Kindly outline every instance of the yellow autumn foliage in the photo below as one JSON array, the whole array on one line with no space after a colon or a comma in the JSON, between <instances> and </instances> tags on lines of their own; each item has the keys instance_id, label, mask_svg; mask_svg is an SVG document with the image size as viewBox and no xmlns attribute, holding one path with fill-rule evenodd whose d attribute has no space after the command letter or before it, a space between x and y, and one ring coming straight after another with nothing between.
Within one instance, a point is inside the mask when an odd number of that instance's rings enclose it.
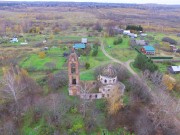
<instances>
[{"instance_id":1,"label":"yellow autumn foliage","mask_svg":"<svg viewBox=\"0 0 180 135\"><path fill-rule=\"evenodd\" d=\"M43 58L41 59L45 58L46 55L45 52L39 52L39 58Z\"/></svg>"},{"instance_id":2,"label":"yellow autumn foliage","mask_svg":"<svg viewBox=\"0 0 180 135\"><path fill-rule=\"evenodd\" d=\"M164 75L162 80L164 84L168 90L173 90L174 87L176 83L176 80L169 75Z\"/></svg>"},{"instance_id":3,"label":"yellow autumn foliage","mask_svg":"<svg viewBox=\"0 0 180 135\"><path fill-rule=\"evenodd\" d=\"M112 91L111 89L110 96L107 101L108 101L108 112L109 114L113 114L117 113L120 109L122 106L123 108L123 103L121 97L119 87L114 87L114 88Z\"/></svg>"}]
</instances>

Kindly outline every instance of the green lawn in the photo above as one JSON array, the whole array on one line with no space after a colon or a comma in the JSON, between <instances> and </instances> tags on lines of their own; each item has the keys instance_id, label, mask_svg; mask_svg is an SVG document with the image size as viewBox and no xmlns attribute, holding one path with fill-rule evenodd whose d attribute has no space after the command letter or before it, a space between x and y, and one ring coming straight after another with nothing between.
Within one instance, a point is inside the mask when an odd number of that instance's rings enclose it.
<instances>
[{"instance_id":1,"label":"green lawn","mask_svg":"<svg viewBox=\"0 0 180 135\"><path fill-rule=\"evenodd\" d=\"M81 56L79 60L81 63L86 63L86 62L90 63L90 68L92 68L102 64L110 60L103 54L103 53L100 48L99 46L99 50L97 56L93 57L91 54L88 56Z\"/></svg>"},{"instance_id":2,"label":"green lawn","mask_svg":"<svg viewBox=\"0 0 180 135\"><path fill-rule=\"evenodd\" d=\"M84 81L89 80L95 80L96 79L93 74L94 74L92 70L87 70L89 71L86 71L81 74L80 75L80 80L86 80Z\"/></svg>"},{"instance_id":3,"label":"green lawn","mask_svg":"<svg viewBox=\"0 0 180 135\"><path fill-rule=\"evenodd\" d=\"M23 68L34 68L36 70L46 70L49 68L45 66L46 63L51 62L55 63L56 65L56 69L61 69L64 64L66 60L66 58L62 57L62 55L63 51L58 48L53 48L49 50L46 55L45 58L40 58L38 54L32 54L25 59L20 63L20 66Z\"/></svg>"},{"instance_id":4,"label":"green lawn","mask_svg":"<svg viewBox=\"0 0 180 135\"><path fill-rule=\"evenodd\" d=\"M104 41L105 45L104 43L105 47L105 50L113 57L119 60L124 62L130 60L128 59L133 59L137 56L137 52L129 47L129 39L128 37L126 38L123 37L123 41L122 43L117 45L113 45L113 42L116 37L110 37L112 38L108 38L104 39L105 43Z\"/></svg>"}]
</instances>

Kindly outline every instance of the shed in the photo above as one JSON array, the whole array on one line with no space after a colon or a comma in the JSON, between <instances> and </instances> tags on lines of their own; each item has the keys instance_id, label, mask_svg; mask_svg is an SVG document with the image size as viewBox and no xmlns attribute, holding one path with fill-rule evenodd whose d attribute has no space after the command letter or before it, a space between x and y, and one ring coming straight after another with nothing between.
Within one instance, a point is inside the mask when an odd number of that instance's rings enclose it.
<instances>
[{"instance_id":1,"label":"shed","mask_svg":"<svg viewBox=\"0 0 180 135\"><path fill-rule=\"evenodd\" d=\"M153 46L147 45L149 46L144 46L141 48L141 52L145 54L152 55L156 54L155 53L155 48Z\"/></svg>"},{"instance_id":2,"label":"shed","mask_svg":"<svg viewBox=\"0 0 180 135\"><path fill-rule=\"evenodd\" d=\"M124 29L123 34L127 35L131 33L130 30L125 30Z\"/></svg>"},{"instance_id":3,"label":"shed","mask_svg":"<svg viewBox=\"0 0 180 135\"><path fill-rule=\"evenodd\" d=\"M76 49L85 49L86 47L87 46L83 43L77 43L73 45L73 48Z\"/></svg>"},{"instance_id":4,"label":"shed","mask_svg":"<svg viewBox=\"0 0 180 135\"><path fill-rule=\"evenodd\" d=\"M178 66L170 66L168 69L168 71L174 74L179 73L180 73L180 65Z\"/></svg>"},{"instance_id":5,"label":"shed","mask_svg":"<svg viewBox=\"0 0 180 135\"><path fill-rule=\"evenodd\" d=\"M145 40L136 40L136 45L145 46L146 44Z\"/></svg>"},{"instance_id":6,"label":"shed","mask_svg":"<svg viewBox=\"0 0 180 135\"><path fill-rule=\"evenodd\" d=\"M87 44L87 38L82 38L81 41L81 43L86 44Z\"/></svg>"},{"instance_id":7,"label":"shed","mask_svg":"<svg viewBox=\"0 0 180 135\"><path fill-rule=\"evenodd\" d=\"M17 38L13 38L9 41L12 43L18 42L18 39Z\"/></svg>"}]
</instances>

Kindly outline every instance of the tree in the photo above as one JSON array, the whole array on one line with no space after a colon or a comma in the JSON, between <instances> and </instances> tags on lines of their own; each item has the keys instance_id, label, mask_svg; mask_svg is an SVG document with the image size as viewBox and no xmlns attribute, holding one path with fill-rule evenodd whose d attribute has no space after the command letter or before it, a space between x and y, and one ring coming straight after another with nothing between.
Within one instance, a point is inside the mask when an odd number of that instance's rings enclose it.
<instances>
[{"instance_id":1,"label":"tree","mask_svg":"<svg viewBox=\"0 0 180 135\"><path fill-rule=\"evenodd\" d=\"M161 128L162 129L167 129L171 126L179 125L180 123L179 121L177 121L178 114L180 113L180 100L177 101L177 100L170 96L170 94L160 87L156 87L154 91L151 91L152 95L153 95L153 99L151 104L152 104L150 108L148 110L148 114L152 121L154 125L155 129Z\"/></svg>"},{"instance_id":2,"label":"tree","mask_svg":"<svg viewBox=\"0 0 180 135\"><path fill-rule=\"evenodd\" d=\"M177 42L177 41L173 39L168 37L164 37L162 40L163 42L167 42L171 44L175 44L176 46Z\"/></svg>"},{"instance_id":3,"label":"tree","mask_svg":"<svg viewBox=\"0 0 180 135\"><path fill-rule=\"evenodd\" d=\"M176 80L170 76L168 75L164 75L162 79L162 80L164 84L168 90L172 90L174 87L176 83Z\"/></svg>"},{"instance_id":4,"label":"tree","mask_svg":"<svg viewBox=\"0 0 180 135\"><path fill-rule=\"evenodd\" d=\"M96 23L93 29L99 31L97 32L101 32L103 29L102 25L100 23Z\"/></svg>"},{"instance_id":5,"label":"tree","mask_svg":"<svg viewBox=\"0 0 180 135\"><path fill-rule=\"evenodd\" d=\"M23 82L22 77L21 79L20 69L13 67L9 68L11 69L4 69L4 74L3 78L1 82L3 87L2 86L1 93L2 94L4 98L11 99L13 99L15 102L17 106L18 104L18 99L19 99L24 95L26 86Z\"/></svg>"},{"instance_id":6,"label":"tree","mask_svg":"<svg viewBox=\"0 0 180 135\"><path fill-rule=\"evenodd\" d=\"M128 79L130 76L128 70L123 66L119 64L117 64L113 65L113 66L116 71L118 80L120 81L124 81Z\"/></svg>"},{"instance_id":7,"label":"tree","mask_svg":"<svg viewBox=\"0 0 180 135\"><path fill-rule=\"evenodd\" d=\"M115 87L111 90L109 95L110 95L108 99L107 98L108 104L108 110L109 114L114 114L118 112L121 107L123 107L123 102L121 96L122 96L120 92L120 89L118 85L115 85L117 86L113 86Z\"/></svg>"},{"instance_id":8,"label":"tree","mask_svg":"<svg viewBox=\"0 0 180 135\"><path fill-rule=\"evenodd\" d=\"M92 56L97 56L98 52L98 47L97 43L93 45L93 49Z\"/></svg>"},{"instance_id":9,"label":"tree","mask_svg":"<svg viewBox=\"0 0 180 135\"><path fill-rule=\"evenodd\" d=\"M57 89L62 87L66 85L67 85L68 81L68 79L67 72L65 71L61 71L55 74L50 74L48 77L48 84L49 88L53 90L57 90Z\"/></svg>"},{"instance_id":10,"label":"tree","mask_svg":"<svg viewBox=\"0 0 180 135\"><path fill-rule=\"evenodd\" d=\"M81 95L81 103L82 103L81 107L81 111L83 115L84 119L86 116L86 112L88 108L86 107L89 105L90 101L89 99L86 99L86 95L89 94L89 93L93 88L92 84L84 82L82 82L81 85L80 89Z\"/></svg>"},{"instance_id":11,"label":"tree","mask_svg":"<svg viewBox=\"0 0 180 135\"><path fill-rule=\"evenodd\" d=\"M121 44L123 41L122 37L118 37L118 38L114 40L113 44L116 45Z\"/></svg>"},{"instance_id":12,"label":"tree","mask_svg":"<svg viewBox=\"0 0 180 135\"><path fill-rule=\"evenodd\" d=\"M130 91L132 100L137 101L138 103L138 101L142 103L147 105L151 103L152 101L152 96L146 83L146 81L142 79L142 80L140 79L135 76L132 77L128 80L129 86Z\"/></svg>"},{"instance_id":13,"label":"tree","mask_svg":"<svg viewBox=\"0 0 180 135\"><path fill-rule=\"evenodd\" d=\"M127 25L126 30L132 30L139 31L143 31L143 29L141 25L138 26L134 25Z\"/></svg>"},{"instance_id":14,"label":"tree","mask_svg":"<svg viewBox=\"0 0 180 135\"><path fill-rule=\"evenodd\" d=\"M44 59L46 55L45 52L39 52L39 58L43 59L43 57Z\"/></svg>"},{"instance_id":15,"label":"tree","mask_svg":"<svg viewBox=\"0 0 180 135\"><path fill-rule=\"evenodd\" d=\"M143 71L148 70L152 72L156 71L157 69L158 71L158 66L154 64L152 60L151 59L146 57L146 56L142 54L138 54L134 62L134 66L142 70Z\"/></svg>"},{"instance_id":16,"label":"tree","mask_svg":"<svg viewBox=\"0 0 180 135\"><path fill-rule=\"evenodd\" d=\"M90 68L90 63L86 62L85 64L85 68L88 69Z\"/></svg>"}]
</instances>

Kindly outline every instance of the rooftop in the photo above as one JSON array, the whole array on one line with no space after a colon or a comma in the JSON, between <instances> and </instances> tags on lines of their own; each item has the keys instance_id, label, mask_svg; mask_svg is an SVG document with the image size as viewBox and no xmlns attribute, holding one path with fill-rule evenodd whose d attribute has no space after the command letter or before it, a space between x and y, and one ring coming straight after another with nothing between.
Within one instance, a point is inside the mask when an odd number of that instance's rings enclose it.
<instances>
[{"instance_id":1,"label":"rooftop","mask_svg":"<svg viewBox=\"0 0 180 135\"><path fill-rule=\"evenodd\" d=\"M73 45L73 48L78 49L85 49L86 47L86 45L82 43L77 43Z\"/></svg>"},{"instance_id":2,"label":"rooftop","mask_svg":"<svg viewBox=\"0 0 180 135\"><path fill-rule=\"evenodd\" d=\"M143 48L147 51L155 51L155 48L152 46L144 46Z\"/></svg>"},{"instance_id":3,"label":"rooftop","mask_svg":"<svg viewBox=\"0 0 180 135\"><path fill-rule=\"evenodd\" d=\"M180 73L180 66L171 66L173 70L173 71L177 72L178 70Z\"/></svg>"}]
</instances>

